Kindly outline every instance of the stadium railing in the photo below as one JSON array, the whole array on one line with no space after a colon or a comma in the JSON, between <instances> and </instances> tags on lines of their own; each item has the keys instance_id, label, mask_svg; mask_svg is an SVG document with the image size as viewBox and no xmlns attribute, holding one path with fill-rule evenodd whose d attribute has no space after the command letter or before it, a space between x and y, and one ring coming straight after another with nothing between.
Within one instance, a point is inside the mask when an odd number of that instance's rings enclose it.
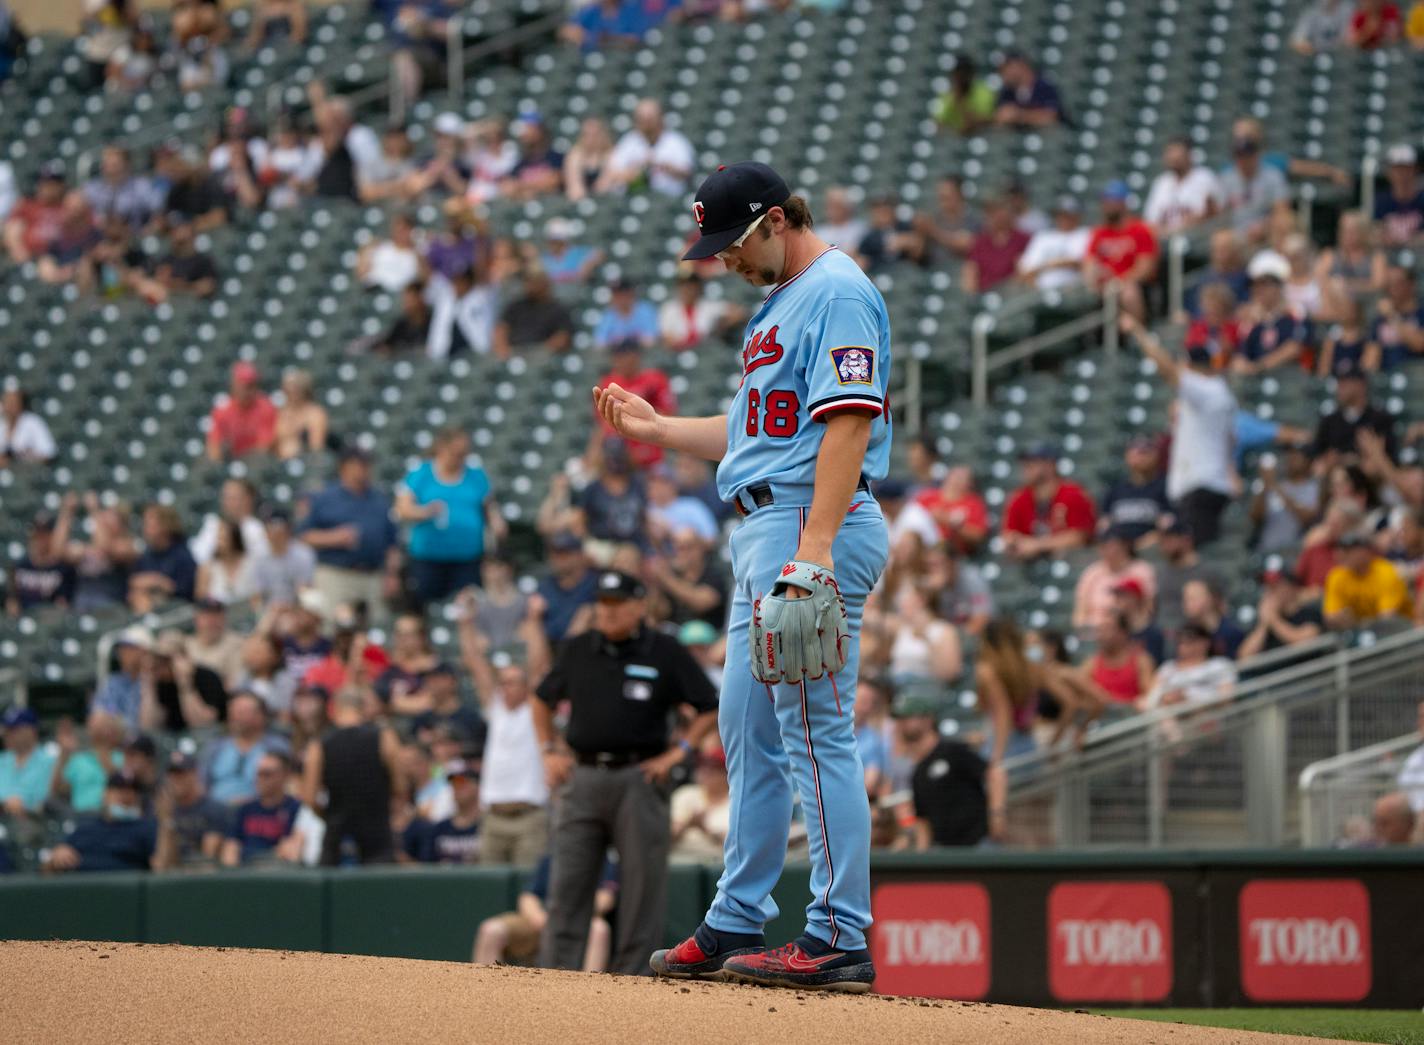
<instances>
[{"instance_id":1,"label":"stadium railing","mask_svg":"<svg viewBox=\"0 0 1424 1045\"><path fill-rule=\"evenodd\" d=\"M1023 842L1074 847L1098 846L1199 847L1299 844L1303 829L1299 817L1299 774L1309 764L1399 735L1413 723L1424 686L1418 668L1424 653L1424 631L1410 631L1383 638L1363 632L1358 647L1318 656L1245 681L1219 701L1158 709L1097 731L1081 752L1037 752L1008 760L1011 830Z\"/></svg>"},{"instance_id":2,"label":"stadium railing","mask_svg":"<svg viewBox=\"0 0 1424 1045\"><path fill-rule=\"evenodd\" d=\"M1368 824L1373 802L1382 794L1394 788L1405 758L1424 742L1424 733L1413 732L1351 752L1312 763L1301 772L1299 778L1301 845L1305 847L1329 846L1341 839L1341 826L1358 818Z\"/></svg>"}]
</instances>

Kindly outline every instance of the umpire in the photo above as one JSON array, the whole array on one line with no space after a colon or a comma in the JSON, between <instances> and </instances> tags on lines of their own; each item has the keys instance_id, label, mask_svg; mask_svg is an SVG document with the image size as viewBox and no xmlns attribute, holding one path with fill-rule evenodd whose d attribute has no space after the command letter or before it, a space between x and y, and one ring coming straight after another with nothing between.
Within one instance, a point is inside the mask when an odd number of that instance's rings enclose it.
<instances>
[{"instance_id":1,"label":"umpire","mask_svg":"<svg viewBox=\"0 0 1424 1045\"><path fill-rule=\"evenodd\" d=\"M580 969L601 868L610 841L619 855L620 877L617 930L609 972L646 975L648 953L662 945L670 832L668 798L663 786L669 773L716 724L716 693L705 673L677 639L644 626L646 590L638 579L613 571L599 575L592 629L568 641L539 689L533 706L548 782L557 799L549 896L549 916L539 960L546 967ZM687 704L697 712L682 741L670 745L669 734L674 711ZM553 711L564 700L570 702L565 738L569 754L559 746Z\"/></svg>"}]
</instances>

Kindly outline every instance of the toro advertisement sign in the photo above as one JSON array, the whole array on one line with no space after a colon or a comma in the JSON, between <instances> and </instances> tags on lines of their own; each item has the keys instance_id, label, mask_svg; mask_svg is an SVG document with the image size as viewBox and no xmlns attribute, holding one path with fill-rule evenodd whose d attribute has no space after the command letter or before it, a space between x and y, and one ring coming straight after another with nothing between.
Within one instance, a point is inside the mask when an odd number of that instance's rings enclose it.
<instances>
[{"instance_id":1,"label":"toro advertisement sign","mask_svg":"<svg viewBox=\"0 0 1424 1045\"><path fill-rule=\"evenodd\" d=\"M1100 881L1096 882L1067 882L1054 886L1048 895L1048 926L1049 986L1054 998L1062 1002L1095 1001L1152 1002L1164 1000L1171 991L1173 979L1172 914L1171 895L1161 882Z\"/></svg>"},{"instance_id":2,"label":"toro advertisement sign","mask_svg":"<svg viewBox=\"0 0 1424 1045\"><path fill-rule=\"evenodd\" d=\"M1371 922L1369 896L1363 884L1355 879L1270 880L1260 879L1248 882L1239 893L1239 941L1242 990L1255 1002L1357 1002L1368 996L1372 986Z\"/></svg>"},{"instance_id":3,"label":"toro advertisement sign","mask_svg":"<svg viewBox=\"0 0 1424 1045\"><path fill-rule=\"evenodd\" d=\"M881 886L875 893L873 904L874 927L872 944L877 973L876 990L880 993L929 996L971 1000L983 999L990 989L990 899L985 887L971 883L912 883Z\"/></svg>"}]
</instances>

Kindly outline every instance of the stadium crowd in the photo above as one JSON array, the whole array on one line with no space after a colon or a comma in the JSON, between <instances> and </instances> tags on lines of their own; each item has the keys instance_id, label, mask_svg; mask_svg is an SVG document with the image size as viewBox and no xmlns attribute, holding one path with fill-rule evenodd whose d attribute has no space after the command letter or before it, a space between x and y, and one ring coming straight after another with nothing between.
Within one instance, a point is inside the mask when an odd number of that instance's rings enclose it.
<instances>
[{"instance_id":1,"label":"stadium crowd","mask_svg":"<svg viewBox=\"0 0 1424 1045\"><path fill-rule=\"evenodd\" d=\"M1235 125L1228 163L1214 170L1183 140L1169 143L1139 216L1125 181L1103 185L1096 216L1065 196L1045 215L1020 183L987 190L944 176L927 211L829 186L817 201L818 229L874 274L907 265L954 271L970 293L1118 292L1124 332L1176 396L1154 433L1127 442L1116 481L1095 489L1062 472L1063 448L1046 443L1022 449L1020 487L992 513L969 460L943 460L933 437L910 443L905 471L876 488L892 525L892 564L866 608L856 726L880 846L1007 843L1004 761L1035 749L1075 750L1099 717L1230 698L1243 661L1333 632L1424 626L1424 425L1404 426L1370 396L1372 374L1422 363L1424 318L1407 252L1424 242L1424 192L1414 145L1393 145L1373 214L1344 213L1333 246L1319 251L1290 203L1291 179L1351 180L1335 167L1271 152L1255 119ZM496 490L511 478L474 465L467 432L432 431L428 457L391 490L374 484L371 458L329 425L319 375L236 364L206 426L206 456L219 463L257 456L335 460L325 483L289 504L238 476L224 481L203 519L91 491L32 521L24 554L7 569L6 614L28 615L126 607L137 615L191 605L192 631L124 630L81 724L63 719L43 738L32 710L5 712L0 797L10 840L41 839L45 871L374 862L538 863L547 839L550 793L531 708L560 644L589 628L604 573L632 578L647 626L675 634L715 684L723 658L728 575L720 551L733 518L704 463L618 439L589 417L589 444L551 483L535 522L544 560L512 561ZM352 353L571 352L576 324L560 289L599 280L603 257L571 221L549 220L539 242L518 241L483 217L490 200L648 192L682 203L697 174L693 148L649 97L636 103L626 136L590 118L565 151L536 112L474 122L444 112L421 147L403 123L373 130L313 81L308 118L285 113L264 129L251 112L231 108L203 152L174 140L144 160L112 144L87 181L49 162L23 197L1 204L9 262L101 298L210 295L221 273L203 233L252 213L330 197L391 207L389 233L359 243L354 278L403 302L393 326L349 348ZM735 353L744 311L703 291L718 266L684 265L671 297L656 308L639 287L616 280L592 336L614 379L666 412L678 409L669 376L644 361L650 348ZM123 91L168 75L180 86L223 76L222 50L305 32L301 4L265 0L245 42L227 39L215 5L181 4L165 43L123 2L102 7L85 30L96 85ZM935 118L947 133L1017 133L1071 119L1053 85L1016 51L1002 58L992 86L962 57ZM673 773L671 809L674 858L716 860L727 825L726 761L712 739ZM1422 45L1424 3L1403 19L1394 4L1319 3L1300 21L1297 48ZM1079 566L1068 631L1032 630L996 610L993 577L1048 558ZM1282 425L1239 408L1232 382L1282 368L1306 369L1336 398L1313 431ZM1165 237L1210 228L1210 257L1185 299L1183 351L1171 351L1149 330ZM445 8L438 1L375 6L395 31L400 85L414 99L438 67ZM1256 606L1239 605L1209 556L1227 510L1247 512L1267 567ZM12 379L0 401L0 467L54 459L57 442ZM564 29L569 47L621 46L650 29L647 4L588 4ZM540 887L518 915L481 933L490 948L538 933ZM779 3L663 4L681 17L749 18ZM943 708L967 694L976 719L954 736L940 730ZM437 203L442 223L421 229L415 208ZM455 634L456 659L441 659L434 631Z\"/></svg>"}]
</instances>

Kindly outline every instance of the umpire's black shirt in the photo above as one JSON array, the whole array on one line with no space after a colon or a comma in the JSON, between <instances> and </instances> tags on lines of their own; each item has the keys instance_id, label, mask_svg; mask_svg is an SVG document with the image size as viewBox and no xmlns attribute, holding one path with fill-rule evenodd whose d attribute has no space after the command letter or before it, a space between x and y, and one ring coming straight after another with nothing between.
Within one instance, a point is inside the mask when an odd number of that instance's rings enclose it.
<instances>
[{"instance_id":1,"label":"umpire's black shirt","mask_svg":"<svg viewBox=\"0 0 1424 1045\"><path fill-rule=\"evenodd\" d=\"M570 747L579 754L591 755L602 752L650 757L668 749L670 712L684 703L703 713L717 707L717 693L702 669L676 638L645 627L629 639L615 644L593 629L567 641L550 671L537 690L537 698L551 707L568 698L571 708L565 737Z\"/></svg>"}]
</instances>

